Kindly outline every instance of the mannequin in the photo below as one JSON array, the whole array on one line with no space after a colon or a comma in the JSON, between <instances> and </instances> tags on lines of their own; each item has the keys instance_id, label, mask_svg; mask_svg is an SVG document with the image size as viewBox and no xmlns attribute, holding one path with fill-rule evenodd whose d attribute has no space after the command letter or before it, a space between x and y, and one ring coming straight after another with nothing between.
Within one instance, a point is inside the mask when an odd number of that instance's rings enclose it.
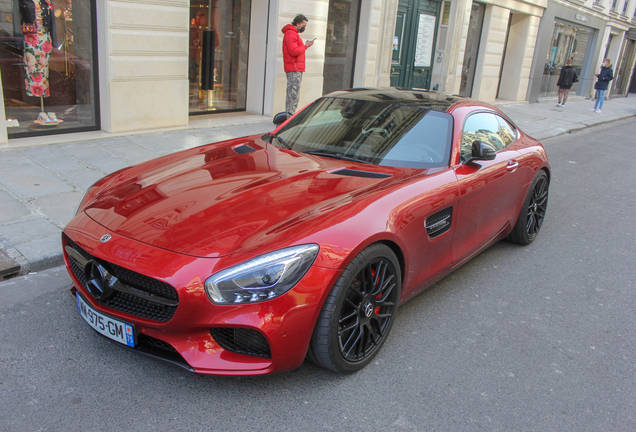
<instances>
[{"instance_id":1,"label":"mannequin","mask_svg":"<svg viewBox=\"0 0 636 432\"><path fill-rule=\"evenodd\" d=\"M24 38L24 55L26 76L25 81L26 92L28 96L40 97L41 111L38 117L40 123L58 123L55 113L45 114L44 109L44 103L43 98L50 96L49 81L49 57L54 45L52 37L55 33L55 20L53 16L53 7L50 0L19 0L19 7L21 18L21 28Z\"/></svg>"}]
</instances>

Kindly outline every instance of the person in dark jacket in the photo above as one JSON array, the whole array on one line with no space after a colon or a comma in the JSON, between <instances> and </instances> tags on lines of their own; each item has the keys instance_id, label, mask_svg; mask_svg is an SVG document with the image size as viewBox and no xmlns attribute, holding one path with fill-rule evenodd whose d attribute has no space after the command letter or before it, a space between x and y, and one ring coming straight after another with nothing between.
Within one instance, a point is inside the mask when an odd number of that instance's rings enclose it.
<instances>
[{"instance_id":1,"label":"person in dark jacket","mask_svg":"<svg viewBox=\"0 0 636 432\"><path fill-rule=\"evenodd\" d=\"M561 70L557 85L559 88L558 100L557 107L563 107L567 100L569 92L571 88L574 83L578 82L578 76L576 73L575 69L572 65L572 59L568 59L566 65Z\"/></svg>"},{"instance_id":2,"label":"person in dark jacket","mask_svg":"<svg viewBox=\"0 0 636 432\"><path fill-rule=\"evenodd\" d=\"M305 53L306 49L312 46L315 41L309 40L304 44L299 34L305 31L308 20L304 15L298 14L291 23L282 28L283 36L283 47L284 69L286 73L287 80L286 103L286 112L290 115L294 114L298 106L300 86L302 79L302 75L305 70Z\"/></svg>"},{"instance_id":3,"label":"person in dark jacket","mask_svg":"<svg viewBox=\"0 0 636 432\"><path fill-rule=\"evenodd\" d=\"M605 92L608 89L609 83L613 78L613 72L610 59L605 59L599 73L595 74L597 81L594 87L597 91L597 97L594 108L591 108L590 111L595 111L596 113L600 113L603 107Z\"/></svg>"}]
</instances>

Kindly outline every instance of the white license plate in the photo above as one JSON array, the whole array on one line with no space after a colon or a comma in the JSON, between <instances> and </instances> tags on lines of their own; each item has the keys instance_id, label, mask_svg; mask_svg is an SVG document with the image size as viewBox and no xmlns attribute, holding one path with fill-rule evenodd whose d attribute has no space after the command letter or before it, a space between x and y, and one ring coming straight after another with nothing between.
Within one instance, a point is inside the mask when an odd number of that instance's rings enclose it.
<instances>
[{"instance_id":1,"label":"white license plate","mask_svg":"<svg viewBox=\"0 0 636 432\"><path fill-rule=\"evenodd\" d=\"M78 310L81 315L89 325L101 334L115 341L131 347L135 347L134 331L133 326L105 315L95 310L87 303L83 299L81 295L77 292L76 296L77 300Z\"/></svg>"}]
</instances>

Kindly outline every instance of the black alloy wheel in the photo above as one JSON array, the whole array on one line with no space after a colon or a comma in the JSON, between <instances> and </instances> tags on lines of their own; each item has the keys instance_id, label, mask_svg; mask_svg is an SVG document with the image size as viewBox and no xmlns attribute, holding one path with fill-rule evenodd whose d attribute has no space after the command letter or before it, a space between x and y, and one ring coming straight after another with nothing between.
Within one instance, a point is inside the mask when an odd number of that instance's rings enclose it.
<instances>
[{"instance_id":1,"label":"black alloy wheel","mask_svg":"<svg viewBox=\"0 0 636 432\"><path fill-rule=\"evenodd\" d=\"M348 265L334 286L324 305L314 331L308 357L319 365L338 372L353 372L361 369L372 360L386 340L393 324L397 312L401 288L401 278L399 263L394 253L387 245L375 244L365 249Z\"/></svg>"},{"instance_id":2,"label":"black alloy wheel","mask_svg":"<svg viewBox=\"0 0 636 432\"><path fill-rule=\"evenodd\" d=\"M353 363L362 361L378 347L393 317L393 311L395 304L394 292L396 277L396 271L388 260L382 257L369 262L358 274L349 287L339 314L339 321L338 334L340 353L346 360Z\"/></svg>"},{"instance_id":3,"label":"black alloy wheel","mask_svg":"<svg viewBox=\"0 0 636 432\"><path fill-rule=\"evenodd\" d=\"M545 218L547 207L549 191L549 183L547 175L542 169L535 177L529 189L516 225L509 237L510 240L519 244L526 245L532 242L538 234Z\"/></svg>"}]
</instances>

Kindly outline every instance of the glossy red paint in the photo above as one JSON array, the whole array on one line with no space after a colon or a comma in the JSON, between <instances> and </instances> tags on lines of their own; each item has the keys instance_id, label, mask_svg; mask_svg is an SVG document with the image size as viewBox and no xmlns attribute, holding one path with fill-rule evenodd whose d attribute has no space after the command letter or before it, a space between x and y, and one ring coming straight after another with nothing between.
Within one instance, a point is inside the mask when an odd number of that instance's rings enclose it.
<instances>
[{"instance_id":1,"label":"glossy red paint","mask_svg":"<svg viewBox=\"0 0 636 432\"><path fill-rule=\"evenodd\" d=\"M542 144L519 131L514 144L497 154L497 159L464 166L458 162L462 128L465 118L477 109L504 114L483 103L464 101L448 108L454 123L450 166L425 170L366 165L283 150L254 136L202 146L152 160L111 174L90 189L75 217L63 232L92 256L169 284L176 289L180 300L174 316L167 322L151 321L108 308L95 301L70 268L69 256L65 251L65 261L76 288L94 309L135 325L139 332L170 344L196 372L207 374L261 374L287 371L301 366L322 304L343 269L363 248L380 241L392 247L401 262L403 278L401 301L406 301L497 240L504 238L515 224L530 183L539 169L550 170ZM289 246L318 243L321 251L308 272L294 288L278 298L254 304L215 305L206 297L204 281L213 274L251 258ZM271 348L271 360L225 351L209 333L212 327L231 327L253 329L264 335ZM427 237L425 228L427 217L451 206L454 212L450 231L437 238ZM342 167L391 175L386 178L347 177L331 173ZM238 155L234 148L245 144L256 151ZM104 233L113 236L107 243L99 242Z\"/></svg>"}]
</instances>

